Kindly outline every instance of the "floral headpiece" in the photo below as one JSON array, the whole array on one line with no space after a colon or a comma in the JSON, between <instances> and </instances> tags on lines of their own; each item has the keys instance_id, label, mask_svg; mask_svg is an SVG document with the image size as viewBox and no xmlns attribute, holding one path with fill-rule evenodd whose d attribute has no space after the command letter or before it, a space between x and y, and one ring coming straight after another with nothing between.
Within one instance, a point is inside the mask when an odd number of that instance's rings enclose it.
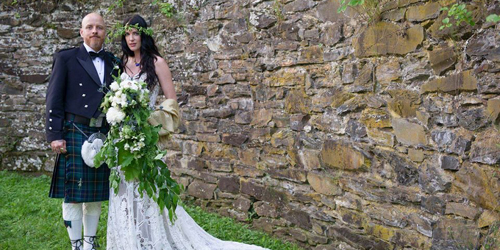
<instances>
[{"instance_id":1,"label":"floral headpiece","mask_svg":"<svg viewBox=\"0 0 500 250\"><path fill-rule=\"evenodd\" d=\"M145 28L140 26L137 23L132 25L127 23L126 25L122 25L121 23L116 23L118 24L115 24L112 30L108 36L111 40L112 39L118 38L126 34L127 31L131 29L136 29L139 33L143 33L149 36L153 36L153 30L150 28Z\"/></svg>"}]
</instances>

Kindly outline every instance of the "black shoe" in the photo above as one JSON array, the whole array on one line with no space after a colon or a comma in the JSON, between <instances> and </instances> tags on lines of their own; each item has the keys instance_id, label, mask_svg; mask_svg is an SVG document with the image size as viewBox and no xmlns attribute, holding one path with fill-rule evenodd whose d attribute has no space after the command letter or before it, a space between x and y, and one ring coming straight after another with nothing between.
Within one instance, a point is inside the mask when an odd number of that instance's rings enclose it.
<instances>
[{"instance_id":1,"label":"black shoe","mask_svg":"<svg viewBox=\"0 0 500 250\"><path fill-rule=\"evenodd\" d=\"M82 250L80 249L84 246L83 245L82 239L77 239L79 240L71 240L72 249L73 247L74 249L75 250Z\"/></svg>"},{"instance_id":2,"label":"black shoe","mask_svg":"<svg viewBox=\"0 0 500 250\"><path fill-rule=\"evenodd\" d=\"M84 240L86 244L87 243L91 245L92 245L92 246L91 250L97 250L98 246L99 248L100 246L97 241L97 237L95 236L84 236ZM87 237L88 239L88 240L86 239Z\"/></svg>"}]
</instances>

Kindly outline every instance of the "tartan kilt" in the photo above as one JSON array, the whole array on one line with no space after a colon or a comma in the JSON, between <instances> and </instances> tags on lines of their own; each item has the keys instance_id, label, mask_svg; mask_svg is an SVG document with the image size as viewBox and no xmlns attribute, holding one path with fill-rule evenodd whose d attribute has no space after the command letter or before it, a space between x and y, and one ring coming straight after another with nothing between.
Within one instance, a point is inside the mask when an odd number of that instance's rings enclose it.
<instances>
[{"instance_id":1,"label":"tartan kilt","mask_svg":"<svg viewBox=\"0 0 500 250\"><path fill-rule=\"evenodd\" d=\"M64 138L66 141L67 154L58 154L56 160L50 188L49 197L54 198L64 198L64 203L74 203L104 201L109 199L109 180L110 170L105 163L98 168L93 168L86 165L81 156L81 148L84 142L87 138L79 131L74 127L73 122L65 121L64 128ZM79 128L88 136L96 132L107 133L109 129L107 126L99 128L91 127L78 123L74 123Z\"/></svg>"}]
</instances>

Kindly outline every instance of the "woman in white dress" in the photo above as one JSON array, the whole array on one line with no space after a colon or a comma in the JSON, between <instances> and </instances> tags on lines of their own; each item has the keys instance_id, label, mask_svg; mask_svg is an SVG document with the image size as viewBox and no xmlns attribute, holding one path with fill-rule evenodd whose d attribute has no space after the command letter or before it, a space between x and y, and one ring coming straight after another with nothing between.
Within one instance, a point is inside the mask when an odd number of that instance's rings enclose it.
<instances>
[{"instance_id":1,"label":"woman in white dress","mask_svg":"<svg viewBox=\"0 0 500 250\"><path fill-rule=\"evenodd\" d=\"M115 190L111 190L110 194L107 233L107 249L126 250L150 249L161 250L218 250L230 250L234 249L241 250L250 249L255 250L264 248L240 243L220 240L212 236L202 229L186 212L182 207L178 206L175 212L177 217L174 223L170 222L167 209L161 213L158 205L144 193L142 198L138 191L138 183L134 181L126 182L122 171L118 171L121 177L118 193L115 194ZM170 70L167 63L160 55L152 37L146 32L147 24L142 17L136 15L125 20L123 25L127 28L121 40L121 44L123 53L122 60L124 72L121 77L139 79L146 82L150 91L150 107L154 107L160 86L167 100L162 105L162 109L171 111L172 116L176 116L179 112ZM171 129L175 124L162 124ZM172 117L171 122L178 121L178 117Z\"/></svg>"}]
</instances>

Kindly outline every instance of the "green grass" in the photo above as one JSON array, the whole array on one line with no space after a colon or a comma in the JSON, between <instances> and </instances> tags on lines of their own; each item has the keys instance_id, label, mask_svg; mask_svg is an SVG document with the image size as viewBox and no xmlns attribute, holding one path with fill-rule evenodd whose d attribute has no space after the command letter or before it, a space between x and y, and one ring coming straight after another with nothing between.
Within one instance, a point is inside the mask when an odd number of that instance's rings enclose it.
<instances>
[{"instance_id":1,"label":"green grass","mask_svg":"<svg viewBox=\"0 0 500 250\"><path fill-rule=\"evenodd\" d=\"M11 249L70 249L69 240L62 221L61 208L62 199L48 199L48 191L50 184L50 177L43 175L38 177L26 176L16 173L4 171L0 171L0 249L4 250ZM185 209L201 227L214 236L220 239L247 243L261 246L272 249L288 249L295 250L302 249L295 245L273 238L265 233L248 229L248 225L239 223L229 218L222 217L216 214L204 212L200 207L186 205ZM101 249L105 249L105 243L108 203L104 201L98 232L98 240L101 245Z\"/></svg>"}]
</instances>

